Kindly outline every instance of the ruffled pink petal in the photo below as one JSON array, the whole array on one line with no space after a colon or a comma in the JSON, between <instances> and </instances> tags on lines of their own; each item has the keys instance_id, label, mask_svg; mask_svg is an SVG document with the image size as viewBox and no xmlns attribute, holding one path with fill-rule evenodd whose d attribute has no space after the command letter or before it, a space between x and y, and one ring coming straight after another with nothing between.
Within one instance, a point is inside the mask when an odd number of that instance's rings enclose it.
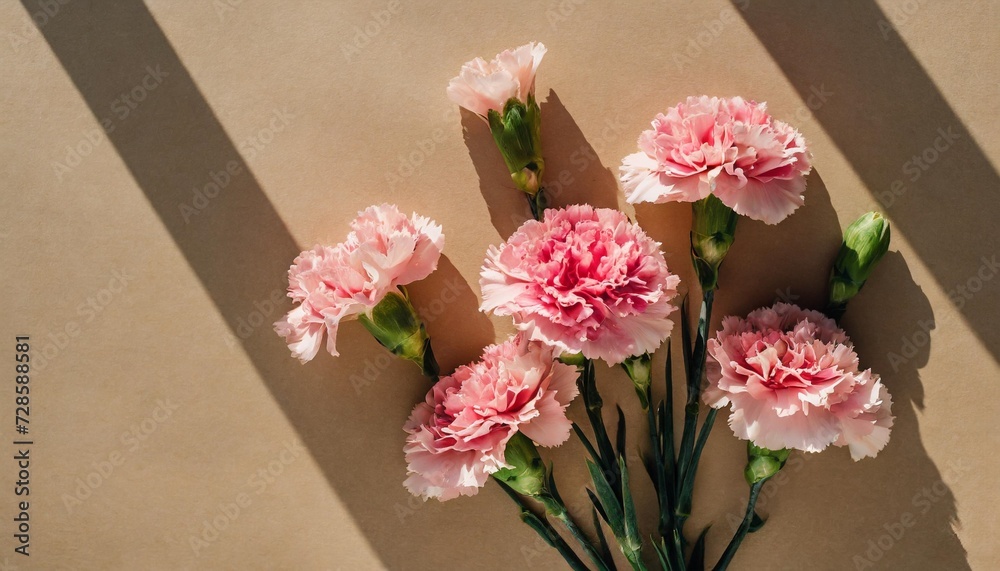
<instances>
[{"instance_id":1,"label":"ruffled pink petal","mask_svg":"<svg viewBox=\"0 0 1000 571\"><path fill-rule=\"evenodd\" d=\"M875 457L888 443L894 419L891 412L892 400L887 390L877 378L871 380L849 401L844 403L839 409L842 432L836 443L839 446L848 446L852 457L856 461L866 457Z\"/></svg>"},{"instance_id":2,"label":"ruffled pink petal","mask_svg":"<svg viewBox=\"0 0 1000 571\"><path fill-rule=\"evenodd\" d=\"M364 209L351 224L352 229L345 241L335 246L317 246L300 254L289 269L289 297L300 305L275 325L276 331L285 337L294 356L305 362L316 356L325 329L328 336L326 349L336 357L336 335L340 322L366 312L379 303L385 295L401 286L426 277L436 268L444 242L441 227L425 217L404 215L393 205L383 204Z\"/></svg>"},{"instance_id":3,"label":"ruffled pink petal","mask_svg":"<svg viewBox=\"0 0 1000 571\"><path fill-rule=\"evenodd\" d=\"M532 42L512 50L507 50L499 54L490 63L478 57L463 65L459 75L451 80L446 90L448 97L457 104L483 117L488 115L489 109L501 112L506 101L512 97L526 103L529 94L533 92L536 71L546 51L544 44Z\"/></svg>"},{"instance_id":4,"label":"ruffled pink petal","mask_svg":"<svg viewBox=\"0 0 1000 571\"><path fill-rule=\"evenodd\" d=\"M810 452L820 451L831 444L850 447L853 459L876 455L887 443L892 423L891 398L878 378L869 371L858 371L858 357L850 340L834 321L818 312L805 310L791 304L777 303L771 307L755 310L744 319L726 317L716 337L708 341L707 383L703 391L703 401L715 408L731 406L730 425L736 435L770 449L793 448Z\"/></svg>"},{"instance_id":5,"label":"ruffled pink petal","mask_svg":"<svg viewBox=\"0 0 1000 571\"><path fill-rule=\"evenodd\" d=\"M478 451L459 452L451 450L440 452L434 452L432 447L425 443L406 448L406 457L410 474L404 482L404 486L413 494L427 499L432 498L444 501L458 497L475 495L488 479L490 474L496 471L500 468L483 461Z\"/></svg>"},{"instance_id":6,"label":"ruffled pink petal","mask_svg":"<svg viewBox=\"0 0 1000 571\"><path fill-rule=\"evenodd\" d=\"M766 183L751 178L742 183L735 177L722 173L716 180L715 195L725 204L739 214L770 224L776 224L792 213L804 203L803 193L806 185L804 176L786 180L774 179Z\"/></svg>"},{"instance_id":7,"label":"ruffled pink petal","mask_svg":"<svg viewBox=\"0 0 1000 571\"><path fill-rule=\"evenodd\" d=\"M741 396L734 396L732 404L733 411L728 422L737 438L751 441L758 446L774 450L787 448L813 452L821 451L838 439L838 424L834 416L822 409L812 409L811 414L800 414L781 417L764 402Z\"/></svg>"},{"instance_id":8,"label":"ruffled pink petal","mask_svg":"<svg viewBox=\"0 0 1000 571\"><path fill-rule=\"evenodd\" d=\"M701 173L696 173L686 176L674 176L662 171L656 160L641 152L626 156L620 169L623 190L627 202L634 204L644 202L656 203L677 202L692 202L702 199L710 193L711 189Z\"/></svg>"},{"instance_id":9,"label":"ruffled pink petal","mask_svg":"<svg viewBox=\"0 0 1000 571\"><path fill-rule=\"evenodd\" d=\"M588 205L575 205L560 209L548 209L543 221L527 221L503 246L489 250L481 272L480 283L483 293L482 310L512 316L516 327L528 337L558 348L561 352L582 353L587 357L617 364L629 356L655 350L671 332L672 324L666 317L677 308L670 301L676 296L679 279L669 272L658 245L618 210L592 208Z\"/></svg>"},{"instance_id":10,"label":"ruffled pink petal","mask_svg":"<svg viewBox=\"0 0 1000 571\"><path fill-rule=\"evenodd\" d=\"M306 363L315 357L321 345L325 325L322 320L313 320L307 319L308 310L300 306L295 308L274 324L274 328L278 335L284 337L293 357L297 358L302 363Z\"/></svg>"},{"instance_id":11,"label":"ruffled pink petal","mask_svg":"<svg viewBox=\"0 0 1000 571\"><path fill-rule=\"evenodd\" d=\"M576 382L578 374L575 366L567 365L558 361L553 363L552 368L552 373L547 390L554 393L557 401L565 408L579 395L579 389Z\"/></svg>"},{"instance_id":12,"label":"ruffled pink petal","mask_svg":"<svg viewBox=\"0 0 1000 571\"><path fill-rule=\"evenodd\" d=\"M414 228L418 236L413 250L403 266L399 276L395 282L399 285L406 285L426 278L436 269L444 247L444 237L441 226L429 219L421 216L414 215Z\"/></svg>"},{"instance_id":13,"label":"ruffled pink petal","mask_svg":"<svg viewBox=\"0 0 1000 571\"><path fill-rule=\"evenodd\" d=\"M540 446L551 447L557 446L563 443L569 438L572 424L565 414L565 406L558 401L553 393L547 392L534 403L534 409L538 412L538 416L529 422L519 426L519 430Z\"/></svg>"},{"instance_id":14,"label":"ruffled pink petal","mask_svg":"<svg viewBox=\"0 0 1000 571\"><path fill-rule=\"evenodd\" d=\"M736 97L728 99L702 97L692 97L654 118L650 129L643 131L638 140L640 152L626 156L620 169L623 189L628 203L693 202L713 193L739 213L774 225L802 204L806 177L812 167L804 138L796 130L785 123L772 119L766 111L766 105Z\"/></svg>"},{"instance_id":15,"label":"ruffled pink petal","mask_svg":"<svg viewBox=\"0 0 1000 571\"><path fill-rule=\"evenodd\" d=\"M508 440L519 431L543 446L557 446L568 438L571 425L564 411L577 392L575 385L575 367L557 362L552 348L515 335L506 342L486 348L480 361L459 368L451 375L444 377L430 389L424 401L416 406L404 427L408 439L404 448L410 475L405 485L413 494L445 500L462 495L474 495L491 474L507 466L504 456Z\"/></svg>"}]
</instances>

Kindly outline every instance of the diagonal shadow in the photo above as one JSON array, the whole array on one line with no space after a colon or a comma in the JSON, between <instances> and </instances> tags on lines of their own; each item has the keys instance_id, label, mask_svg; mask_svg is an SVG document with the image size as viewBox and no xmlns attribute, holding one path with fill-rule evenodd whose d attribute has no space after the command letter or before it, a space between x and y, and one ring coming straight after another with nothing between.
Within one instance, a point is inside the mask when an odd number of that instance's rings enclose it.
<instances>
[{"instance_id":1,"label":"diagonal shadow","mask_svg":"<svg viewBox=\"0 0 1000 571\"><path fill-rule=\"evenodd\" d=\"M864 565L968 569L967 553L953 529L959 524L955 499L948 485L961 477L965 458L940 467L930 458L920 439L917 411L923 408L923 391L918 370L927 363L931 330L954 315L961 315L995 359L1000 358L1000 335L991 322L998 309L996 296L975 295L997 271L990 266L999 245L995 220L1000 211L1000 178L967 129L897 33L888 27L890 20L873 1L852 2L850 11L832 3L814 2L783 3L759 2L738 11L858 174L872 196L870 208L885 212L951 299L953 307L932 309L901 256L891 252L844 319L859 347L901 337L921 340L908 349L889 344L887 354L870 353L866 365L881 372L894 397L896 421L891 445L874 461L839 465L827 453L810 462L809 471L830 482L894 481L885 474L893 465L907 467L904 482L870 487L852 501L851 511L854 524L829 551L842 554L829 568ZM916 518L894 550L881 535L903 518ZM817 502L819 510L842 511L843 506L834 501ZM899 315L917 318L900 330ZM863 321L867 327L850 327L855 320ZM831 493L831 498L843 498L845 494Z\"/></svg>"},{"instance_id":2,"label":"diagonal shadow","mask_svg":"<svg viewBox=\"0 0 1000 571\"><path fill-rule=\"evenodd\" d=\"M744 565L792 533L824 538L820 545L802 546L793 553L783 553L780 568L828 570L855 569L970 569L967 553L954 529L959 525L955 498L949 486L977 467L975 458L953 458L939 467L930 457L921 439L918 411L922 409L924 391L919 370L926 365L931 349L930 335L919 336L904 360L885 350L885 340L896 340L911 320L933 330L935 313L920 286L916 284L904 257L893 250L882 260L863 291L853 301L842 322L861 354L862 366L878 372L892 394L895 419L889 445L875 457L853 462L845 449L831 449L815 455L795 452L796 458L789 466L788 479L775 481L765 487L766 502L757 506L771 521L744 544L733 565ZM723 429L721 439L708 443L722 464L730 463L735 471L742 465L733 461L744 448ZM721 531L710 534L710 549L720 550L732 531L725 523L728 518L716 517ZM729 514L742 514L745 504L745 490L733 499ZM822 293L825 287L814 287L804 293ZM798 304L814 298L806 294Z\"/></svg>"},{"instance_id":3,"label":"diagonal shadow","mask_svg":"<svg viewBox=\"0 0 1000 571\"><path fill-rule=\"evenodd\" d=\"M1000 296L977 295L999 271L994 261L1000 244L1000 177L973 137L892 25L892 20L871 0L850 3L850 10L837 2L754 2L746 10L736 9L814 114L818 121L859 175L872 197L872 208L885 212L898 232L904 235L958 311L996 361L1000 361L1000 331L993 322L1000 308Z\"/></svg>"},{"instance_id":4,"label":"diagonal shadow","mask_svg":"<svg viewBox=\"0 0 1000 571\"><path fill-rule=\"evenodd\" d=\"M286 307L275 307L273 300L283 293L288 264L301 250L148 9L139 1L102 9L81 3L66 4L40 31L97 120L105 125L108 138L219 311L241 343L252 364L356 524L386 567L400 568L438 555L423 533L402 516L417 509L400 483L405 477L401 427L414 403L422 398L428 387L410 363L390 358L360 327L343 329L337 343L342 356L334 361L323 354L308 366L299 365L269 326ZM448 342L459 338L477 348L494 341L491 323L477 310L478 299L453 264L444 257L435 273L411 289L418 308L424 310L431 335L446 341L438 355L442 369L449 370L472 357ZM430 525L448 537L458 537L466 523L437 507L421 507ZM206 372L206 381L240 386L223 373ZM454 547L458 557L472 559L479 546L471 544ZM210 509L216 500L192 498L191 510ZM195 529L172 530L184 546ZM204 466L192 466L192 478L203 478ZM194 199L194 188L203 189L210 198ZM457 325L446 313L467 316ZM38 7L23 1L29 13ZM128 103L121 98L135 90Z\"/></svg>"}]
</instances>

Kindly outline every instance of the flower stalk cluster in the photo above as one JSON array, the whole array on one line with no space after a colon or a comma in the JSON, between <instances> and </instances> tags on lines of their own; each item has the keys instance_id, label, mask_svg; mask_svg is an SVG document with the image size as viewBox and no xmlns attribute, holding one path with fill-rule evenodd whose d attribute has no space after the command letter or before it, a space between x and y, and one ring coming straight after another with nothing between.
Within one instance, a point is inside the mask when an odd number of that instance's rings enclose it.
<instances>
[{"instance_id":1,"label":"flower stalk cluster","mask_svg":"<svg viewBox=\"0 0 1000 571\"><path fill-rule=\"evenodd\" d=\"M518 333L484 349L479 359L441 376L429 335L404 287L434 272L445 241L440 227L431 220L386 204L361 211L344 243L303 251L289 270L289 295L297 305L274 326L302 363L315 357L323 341L334 357L339 324L356 319L390 352L417 365L433 382L405 423L406 488L415 496L442 501L475 494L492 479L516 503L519 517L575 570L614 571L617 563L603 531L609 529L619 553L634 571L645 571L653 555L664 571L704 571L707 528L690 544L684 527L691 514L699 463L718 414L728 409L730 429L748 445L744 477L750 489L745 517L714 569L727 569L747 535L765 524L755 509L763 484L778 474L794 451L819 452L831 446L846 447L855 460L877 455L887 445L893 423L891 396L877 374L862 367L852 341L836 322L865 284L889 246L889 224L880 213L867 213L848 227L830 272L826 314L784 303L758 309L743 317L727 316L714 332L711 321L723 264L734 243L740 217L775 225L801 206L812 159L800 132L768 115L765 104L739 98L692 97L658 115L638 140L639 151L623 159L621 181L627 202L691 202L690 256L701 297L695 324L686 299L676 306L680 280L668 267L661 246L621 211L582 204L550 209L543 188L540 109L534 94L535 72L546 51L541 43L530 43L487 60L477 58L466 63L447 88L449 98L485 120L516 187L527 197L533 216L500 245L488 248L481 270L482 311L510 318ZM659 514L655 537L642 536L632 493L625 412L618 405L615 431L607 429L597 375L599 362L622 367L632 384L648 428L644 465L655 489ZM564 444L574 432L587 452L593 536L573 519L539 450ZM678 308L684 382L683 429L675 436L674 369L670 338ZM667 342L662 400L654 400L654 354ZM571 422L566 411L579 394L590 431ZM552 523L562 527L576 546L565 540Z\"/></svg>"}]
</instances>

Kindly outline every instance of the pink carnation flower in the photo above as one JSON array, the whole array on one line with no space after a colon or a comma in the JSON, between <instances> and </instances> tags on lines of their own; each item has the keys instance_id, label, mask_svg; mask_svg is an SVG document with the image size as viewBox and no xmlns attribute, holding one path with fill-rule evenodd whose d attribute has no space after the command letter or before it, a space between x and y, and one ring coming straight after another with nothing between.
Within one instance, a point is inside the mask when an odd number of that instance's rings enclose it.
<instances>
[{"instance_id":1,"label":"pink carnation flower","mask_svg":"<svg viewBox=\"0 0 1000 571\"><path fill-rule=\"evenodd\" d=\"M511 98L517 98L526 104L529 93L534 92L534 80L537 69L547 50L543 44L532 42L512 50L505 50L489 62L477 57L463 65L460 74L449 82L447 93L451 100L461 106L485 118L490 109L502 112L505 102Z\"/></svg>"},{"instance_id":2,"label":"pink carnation flower","mask_svg":"<svg viewBox=\"0 0 1000 571\"><path fill-rule=\"evenodd\" d=\"M670 273L657 243L617 210L594 208L588 205L576 205L561 209L547 209L543 221L527 221L501 247L490 247L481 272L482 310L512 316L516 325L532 339L542 341L565 351L616 364L631 356L654 351L670 333L673 323L667 317L677 308L669 302L675 297L680 279Z\"/></svg>"},{"instance_id":3,"label":"pink carnation flower","mask_svg":"<svg viewBox=\"0 0 1000 571\"><path fill-rule=\"evenodd\" d=\"M690 98L653 119L652 129L642 132L638 141L641 151L624 158L620 169L624 192L628 202L695 202L713 193L737 213L775 225L802 205L806 176L811 170L810 159L803 136L786 123L773 119L766 111L766 105L736 97L728 99L702 96Z\"/></svg>"},{"instance_id":4,"label":"pink carnation flower","mask_svg":"<svg viewBox=\"0 0 1000 571\"><path fill-rule=\"evenodd\" d=\"M804 310L794 305L778 303L772 307L755 310L744 319L731 316L724 319L722 330L708 342L708 385L703 395L704 402L715 408L731 405L729 424L736 436L768 449L792 448L817 453L832 444L849 447L853 460L875 456L888 442L893 421L890 396L876 373L858 370L858 357L849 338L833 321L817 311Z\"/></svg>"},{"instance_id":5,"label":"pink carnation flower","mask_svg":"<svg viewBox=\"0 0 1000 571\"><path fill-rule=\"evenodd\" d=\"M294 261L288 272L289 281L288 294L298 305L274 325L276 332L285 338L293 355L304 363L314 358L318 351L325 331L327 335L327 350L336 357L336 334L341 321L368 312L390 291L426 277L435 270L444 244L441 227L429 219L415 214L408 218L393 205L384 204L367 208L350 224L352 229L346 241L335 246L317 246L300 254Z\"/></svg>"},{"instance_id":6,"label":"pink carnation flower","mask_svg":"<svg viewBox=\"0 0 1000 571\"><path fill-rule=\"evenodd\" d=\"M541 446L557 446L568 439L572 427L564 411L578 393L576 385L577 368L555 361L553 349L536 342L528 342L518 335L504 343L486 347L481 361L457 369L452 375L444 377L428 392L425 401L416 406L404 428L408 436L404 447L409 475L404 484L412 494L443 501L463 495L475 495L491 474L507 466L504 456L506 443L519 431Z\"/></svg>"}]
</instances>

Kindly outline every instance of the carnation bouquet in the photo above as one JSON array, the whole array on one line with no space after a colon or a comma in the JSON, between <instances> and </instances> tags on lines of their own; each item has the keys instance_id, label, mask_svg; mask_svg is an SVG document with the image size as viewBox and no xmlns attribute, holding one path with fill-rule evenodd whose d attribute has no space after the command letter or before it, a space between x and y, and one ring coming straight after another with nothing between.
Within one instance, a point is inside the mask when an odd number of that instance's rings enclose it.
<instances>
[{"instance_id":1,"label":"carnation bouquet","mask_svg":"<svg viewBox=\"0 0 1000 571\"><path fill-rule=\"evenodd\" d=\"M481 311L512 319L517 334L484 348L478 361L444 372L435 361L431 340L404 287L433 273L445 243L440 225L386 203L361 211L345 241L334 246L318 245L296 257L288 273L288 294L296 306L274 326L295 357L305 364L323 347L336 357L336 337L342 321L357 320L389 351L416 364L425 378L427 396L412 409L401 441L409 472L399 480L414 495L440 502L477 494L483 486L498 485L515 503L518 515L574 569L659 568L672 571L728 568L747 535L765 524L754 508L763 484L780 472L791 454L818 453L831 446L846 447L854 461L874 456L887 445L893 422L890 394L878 375L867 368L838 321L889 247L889 224L879 213L866 213L848 227L830 270L828 304L814 309L783 303L722 319L721 329L711 330L713 303L720 291L720 272L742 217L776 225L803 206L812 161L805 139L794 127L771 116L765 104L740 97L690 97L658 114L638 137L638 151L622 158L620 188L627 203L691 203L692 215L689 250L698 284L680 284L658 244L625 212L578 203L550 209L545 189L539 108L534 95L534 78L547 48L533 42L485 60L477 58L465 64L447 87L448 98L485 120L516 188L525 195L534 218L485 253L480 275ZM745 516L717 562L706 561L706 530L688 530L700 461L718 414L724 411L733 436L746 442L745 480L748 486ZM555 468L538 449L559 446L575 436L589 456L559 470L586 469L592 485L586 490L592 518L577 522L558 489ZM622 367L631 381L645 418L627 419L620 407L614 431L607 426L595 363ZM657 494L656 535L641 536L631 484L638 477L649 477ZM627 462L625 431L630 422L646 433L641 465ZM652 356L665 350L664 398L654 403ZM566 414L569 407L583 406L589 426L577 426ZM674 379L673 352L682 355L684 378ZM683 402L675 402L675 386L684 394ZM683 415L680 432L674 429L677 414Z\"/></svg>"}]
</instances>

